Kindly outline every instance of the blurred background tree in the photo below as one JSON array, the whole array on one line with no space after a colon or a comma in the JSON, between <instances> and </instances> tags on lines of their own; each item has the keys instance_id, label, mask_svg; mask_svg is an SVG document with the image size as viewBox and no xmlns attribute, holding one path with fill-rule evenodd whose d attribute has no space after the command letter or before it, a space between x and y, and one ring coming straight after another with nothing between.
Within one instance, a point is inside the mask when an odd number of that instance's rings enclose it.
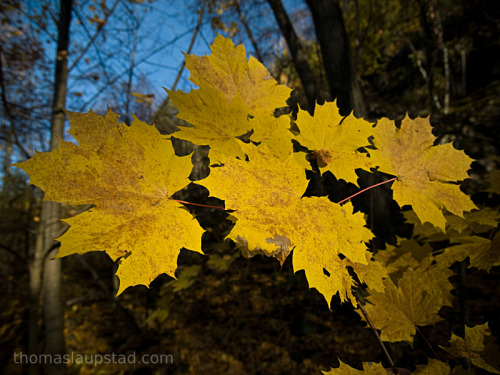
<instances>
[{"instance_id":1,"label":"blurred background tree","mask_svg":"<svg viewBox=\"0 0 500 375\"><path fill-rule=\"evenodd\" d=\"M121 115L121 120L130 124L132 113L169 134L185 124L172 117L175 111L161 87L189 90L190 84L180 51L205 54L217 31L232 37L235 43L244 43L248 52L263 62L277 81L294 88L287 111L296 112L298 104L312 112L316 103L337 99L343 114L354 113L369 119L430 115L439 142L451 142L477 160L464 187L479 205L499 206L499 195L481 192L486 186L485 177L499 165L500 69L498 59L500 10L495 1L395 0L282 1L278 0L197 0L168 2L139 0L84 0L72 2L66 109L104 114L108 108ZM309 289L302 273L294 275L289 259L281 269L275 260L257 256L251 260L243 259L232 243L223 240L232 223L221 212L192 208L207 231L202 240L206 258L183 250L179 262L178 281L160 275L150 288L134 287L115 299L116 283L113 261L100 252L63 258L62 280L66 350L81 353L174 353L173 365L112 365L97 367L73 363L65 369L70 373L154 373L187 374L207 373L264 374L315 373L334 365L337 357L354 365L370 360L381 361L380 350L357 316L337 303L333 316L319 294ZM42 305L33 277L38 234L41 229L41 192L29 184L26 176L9 164L29 158L36 151L49 151L59 15L59 2L6 0L0 4L1 172L0 211L0 348L0 371L15 374L26 373L28 366L13 364L13 352L36 353L48 350L44 335L48 325L35 313ZM386 188L355 198L354 205L368 215L368 224L378 236L371 249L381 248L408 232ZM478 298L470 302L472 323L489 320L494 333L499 334L497 271L479 288L474 271L467 274ZM328 173L323 176L313 173L308 194L329 195L335 201L356 190ZM207 149L175 140L177 152L184 155L195 149L193 182L207 174ZM443 346L447 339L443 332L463 326L455 305L440 328L425 334ZM414 353L395 345L391 347L395 358L411 366L422 361L423 348L417 340ZM180 194L188 201L219 205L205 190L194 185ZM83 208L63 206L61 216L72 216ZM44 260L51 244L38 249ZM32 373L52 370L34 365ZM359 174L368 183L378 176Z\"/></svg>"}]
</instances>

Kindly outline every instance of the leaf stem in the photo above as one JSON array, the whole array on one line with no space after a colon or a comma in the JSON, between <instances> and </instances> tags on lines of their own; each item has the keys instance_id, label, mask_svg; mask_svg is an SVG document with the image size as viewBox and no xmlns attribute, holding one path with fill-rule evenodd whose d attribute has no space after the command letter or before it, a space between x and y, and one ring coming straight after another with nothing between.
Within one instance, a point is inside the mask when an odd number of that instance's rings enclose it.
<instances>
[{"instance_id":1,"label":"leaf stem","mask_svg":"<svg viewBox=\"0 0 500 375\"><path fill-rule=\"evenodd\" d=\"M397 176L393 178L368 187L344 199L336 203L341 204L362 193L373 188L393 181L397 180ZM225 210L225 208L223 207L207 205L189 202L170 198L172 200L180 203L197 206L203 207L220 209Z\"/></svg>"},{"instance_id":2,"label":"leaf stem","mask_svg":"<svg viewBox=\"0 0 500 375\"><path fill-rule=\"evenodd\" d=\"M397 180L397 177L394 177L394 178L384 181L368 187L336 203L341 204L362 193L366 191L381 185Z\"/></svg>"},{"instance_id":3,"label":"leaf stem","mask_svg":"<svg viewBox=\"0 0 500 375\"><path fill-rule=\"evenodd\" d=\"M437 353L429 342L423 334L418 327L418 326L415 325L415 327L417 331L421 336L429 347L439 361L441 361L441 359Z\"/></svg>"},{"instance_id":4,"label":"leaf stem","mask_svg":"<svg viewBox=\"0 0 500 375\"><path fill-rule=\"evenodd\" d=\"M356 301L364 316L366 320L370 326L383 350L385 355L388 360L392 370L394 374L398 374L398 371L385 345L381 339L371 320L370 319L367 314L366 311L356 296Z\"/></svg>"},{"instance_id":5,"label":"leaf stem","mask_svg":"<svg viewBox=\"0 0 500 375\"><path fill-rule=\"evenodd\" d=\"M223 207L207 205L196 203L189 202L181 200L174 199L170 198L172 200L180 203L197 206L211 208L213 208L225 210L225 208Z\"/></svg>"}]
</instances>

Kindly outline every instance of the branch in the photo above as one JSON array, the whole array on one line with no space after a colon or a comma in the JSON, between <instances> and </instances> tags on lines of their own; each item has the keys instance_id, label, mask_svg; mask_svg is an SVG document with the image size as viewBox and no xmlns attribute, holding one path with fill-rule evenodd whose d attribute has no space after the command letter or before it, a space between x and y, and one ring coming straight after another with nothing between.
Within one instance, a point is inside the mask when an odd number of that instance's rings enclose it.
<instances>
[{"instance_id":1,"label":"branch","mask_svg":"<svg viewBox=\"0 0 500 375\"><path fill-rule=\"evenodd\" d=\"M129 312L129 310L122 306L119 302L114 295L109 289L102 281L97 273L85 260L82 255L83 254L78 254L77 258L79 262L83 265L92 276L102 290L107 299L109 300L124 314L125 318L134 329L141 337L142 341L145 339L144 335L141 329L138 325L135 319Z\"/></svg>"},{"instance_id":2,"label":"branch","mask_svg":"<svg viewBox=\"0 0 500 375\"><path fill-rule=\"evenodd\" d=\"M19 261L25 264L27 264L27 262L26 258L11 248L2 244L0 244L0 249L2 249L8 253L12 255Z\"/></svg>"},{"instance_id":3,"label":"branch","mask_svg":"<svg viewBox=\"0 0 500 375\"><path fill-rule=\"evenodd\" d=\"M192 37L187 53L188 55L191 54L192 49L194 45L196 38L201 26L206 6L206 0L204 0L202 8L200 12L199 18ZM177 76L171 89L173 91L175 90L179 80L185 67L185 60L184 60L180 70L179 71Z\"/></svg>"},{"instance_id":4,"label":"branch","mask_svg":"<svg viewBox=\"0 0 500 375\"><path fill-rule=\"evenodd\" d=\"M414 325L416 329L416 330L421 336L429 347L436 357L437 359L441 361L441 359L432 346L423 334L418 327L419 326Z\"/></svg>"},{"instance_id":5,"label":"branch","mask_svg":"<svg viewBox=\"0 0 500 375\"><path fill-rule=\"evenodd\" d=\"M363 315L370 326L376 337L383 350L385 355L389 362L391 366L391 370L392 370L394 374L398 374L398 370L395 365L385 345L381 339L378 333L370 319L367 314L366 311L358 299L356 297L356 301L363 314Z\"/></svg>"},{"instance_id":6,"label":"branch","mask_svg":"<svg viewBox=\"0 0 500 375\"><path fill-rule=\"evenodd\" d=\"M263 57L258 46L251 30L241 10L240 3L239 5L239 0L236 0L234 4L235 8L236 11L240 19L241 23L242 23L254 49L254 50L259 61L262 63L264 62Z\"/></svg>"},{"instance_id":7,"label":"branch","mask_svg":"<svg viewBox=\"0 0 500 375\"><path fill-rule=\"evenodd\" d=\"M122 72L118 74L105 84L101 89L82 105L78 111L81 112L85 110L89 104L93 102L102 92L109 88L109 85L113 84L124 75L128 73L132 69L136 67L149 58L180 39L189 34L192 30L187 30L189 31L184 32L168 42L162 45L145 56L137 61L135 64Z\"/></svg>"},{"instance_id":8,"label":"branch","mask_svg":"<svg viewBox=\"0 0 500 375\"><path fill-rule=\"evenodd\" d=\"M2 49L0 44L0 78L1 98L5 112L9 120L10 125L12 134L14 138L14 144L19 148L26 158L30 158L31 156L29 152L23 147L19 140L16 132L14 118L12 113L10 109L10 105L6 98L5 89L5 82L3 72L3 66ZM12 140L8 140L8 142L12 142Z\"/></svg>"},{"instance_id":9,"label":"branch","mask_svg":"<svg viewBox=\"0 0 500 375\"><path fill-rule=\"evenodd\" d=\"M99 50L95 45L96 44L92 44L94 48L99 64L107 81L110 82L110 80L108 72L106 68L106 65L103 60L101 54ZM90 33L85 24L81 16L80 17L80 13L75 11L75 15L79 20L81 24L83 29L87 35L89 37L90 37ZM112 95L114 98L115 102L119 103L118 102L118 98L116 94L116 90L112 90ZM88 68L89 70L94 68L94 66ZM95 66L97 67L97 63Z\"/></svg>"},{"instance_id":10,"label":"branch","mask_svg":"<svg viewBox=\"0 0 500 375\"><path fill-rule=\"evenodd\" d=\"M193 47L198 34L201 27L206 5L207 0L204 0L203 3L202 9L201 9L197 24L194 30L192 38L188 49L187 54L191 53ZM157 123L158 115L163 112L163 109L167 107L170 102L170 96L166 97L157 109L153 118L153 123ZM173 84L171 87L171 91L175 90L184 70L186 63L184 59L175 79Z\"/></svg>"},{"instance_id":11,"label":"branch","mask_svg":"<svg viewBox=\"0 0 500 375\"><path fill-rule=\"evenodd\" d=\"M68 72L69 72L78 64L81 59L85 54L98 36L104 28L105 24L106 25L109 18L110 17L121 0L116 0L115 2L109 11L106 15L103 21L103 24L99 24L96 31L88 43L85 47L81 52L79 56L75 59L71 66L68 68Z\"/></svg>"},{"instance_id":12,"label":"branch","mask_svg":"<svg viewBox=\"0 0 500 375\"><path fill-rule=\"evenodd\" d=\"M384 181L368 187L336 203L341 204L342 204L356 196L362 194L362 193L378 186L392 182L398 179L395 176L394 178ZM223 207L207 205L189 202L175 199L170 199L172 200L180 203L197 206L203 207L220 209L225 210L225 208Z\"/></svg>"}]
</instances>

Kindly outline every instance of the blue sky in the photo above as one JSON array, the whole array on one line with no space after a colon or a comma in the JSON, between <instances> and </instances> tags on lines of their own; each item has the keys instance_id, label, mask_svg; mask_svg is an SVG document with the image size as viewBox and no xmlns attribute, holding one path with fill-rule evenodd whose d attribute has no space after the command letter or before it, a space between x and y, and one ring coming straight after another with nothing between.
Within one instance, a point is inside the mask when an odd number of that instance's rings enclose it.
<instances>
[{"instance_id":1,"label":"blue sky","mask_svg":"<svg viewBox=\"0 0 500 375\"><path fill-rule=\"evenodd\" d=\"M199 16L194 9L193 3L201 3L201 1L170 0L166 1L158 0L149 5L133 5L129 7L140 20L140 27L138 33L139 43L136 50L135 61L143 61L138 64L134 71L136 77L144 75L149 84L139 92L143 94L154 94L156 103L160 103L166 96L163 87L171 88L183 61L183 51L187 51ZM86 85L76 80L70 81L70 92L68 96L68 104L71 109L79 111L87 111L92 104L94 108L95 85ZM242 2L242 10L250 17L260 17L251 26L258 29L257 33L269 29L276 28L274 17L270 11L260 14L255 13L263 8L244 6L253 2ZM192 53L199 55L210 53L209 47L216 35L206 18L196 39ZM128 71L128 66L123 65L123 55L126 51L127 44L131 45L133 41L127 40L124 33L124 39L116 41L119 58L110 60L113 72L118 73ZM284 45L279 43L279 35L275 34L258 42L266 52L278 53L277 49L282 49ZM122 25L118 14L123 13L123 9L118 9L114 12L118 15L110 18L109 24L105 26L109 35L116 34ZM72 77L82 74L97 57L92 47L88 52L89 64L82 60L72 73ZM89 38L82 31L82 26L73 22L72 34L74 43L86 44ZM177 88L187 92L190 88L189 73L185 69ZM241 32L232 39L237 44L245 42L246 50L252 53L253 49L245 34ZM285 2L285 6L289 9L295 9L305 6L302 1L290 0ZM94 1L86 0L79 3L80 12L85 12L90 19L88 8ZM84 94L79 98L74 96L74 91ZM108 0L109 7L116 0ZM119 87L112 88L119 91Z\"/></svg>"},{"instance_id":2,"label":"blue sky","mask_svg":"<svg viewBox=\"0 0 500 375\"><path fill-rule=\"evenodd\" d=\"M157 0L150 4L134 4L134 0L119 0L118 5L95 41L69 73L66 109L78 112L86 112L91 109L103 115L109 104L125 121L125 116L131 112L144 120L131 104L126 112L127 90L123 85L133 56L135 61L132 91L153 96L155 105L159 105L167 96L163 88L171 88L184 59L182 52L188 50L199 15L194 6L202 0ZM52 97L57 35L55 22L58 18L59 0L22 0L21 20L26 24L24 31L34 41L38 38L45 50L46 60L43 65L49 70L45 78L37 79L37 73L25 75L24 79L33 81L37 88L37 93L33 93L34 99L39 95L46 95L47 104L52 101ZM97 20L105 17L100 5L104 1L107 9L111 9L117 0L74 0L70 37L69 67L71 66L97 30ZM268 29L276 31L275 19L270 9L253 6L253 0L241 1L242 9L254 31L258 34ZM205 17L192 51L196 55L210 54L210 45L216 35L209 22L209 17ZM41 135L46 131L47 136L28 136L29 149L46 150L50 124L50 110L45 110L46 117L35 120L35 128L42 129ZM264 53L277 54L283 48L279 32L269 33L258 41ZM246 51L253 54L253 48L241 26L242 32L231 39L237 44L245 42ZM192 86L189 80L189 73L185 68L177 90L189 91ZM284 5L292 9L304 4L302 0L287 0ZM138 20L137 43L135 51L133 37L134 19ZM74 141L67 132L64 139ZM25 158L21 155L16 155L21 160Z\"/></svg>"},{"instance_id":3,"label":"blue sky","mask_svg":"<svg viewBox=\"0 0 500 375\"><path fill-rule=\"evenodd\" d=\"M131 104L129 111L122 110L126 105L125 87L118 83L129 71L134 42L130 33L125 30L134 26L131 20L138 19L137 44L134 57L135 65L132 91L154 96L155 105L159 105L166 97L164 87L170 89L181 66L184 58L182 52L187 51L199 16L193 5L201 0L157 0L150 4L134 4L132 0L120 0L112 15L93 44L69 73L66 109L79 112L86 112L91 109L103 115L109 105L122 115L132 112L140 117ZM26 20L30 20L29 33L39 38L44 46L49 69L53 69L56 50L57 31L54 20L58 18L59 0L23 0L23 10ZM73 65L74 61L96 31L96 22L91 22L92 17L103 18L104 14L99 6L101 2L105 1L107 9L111 8L116 0L78 0L74 0L70 38L69 66ZM267 36L259 39L259 44L269 61L283 49L284 44L276 27L275 20L270 8L253 6L253 1L241 1L243 11L255 33ZM210 53L210 45L216 35L206 16L196 40L192 53L199 55ZM253 48L241 26L241 33L232 38L236 45L245 42L246 51L253 54ZM284 3L291 17L294 10L306 7L302 0L286 0ZM189 80L189 72L185 70L176 89L188 92L192 86ZM52 81L47 79L39 85L43 93L52 96ZM33 16L39 14L46 22L47 28L40 28L39 22L35 22ZM48 130L50 118L47 118L44 125ZM49 76L53 78L53 71Z\"/></svg>"},{"instance_id":4,"label":"blue sky","mask_svg":"<svg viewBox=\"0 0 500 375\"><path fill-rule=\"evenodd\" d=\"M182 51L187 51L199 16L193 7L193 1L184 1L180 0L164 1L159 0L147 6L141 5L129 6L140 21L137 37L140 42L135 52L135 61L139 62L134 69L134 74L136 78L142 75L146 77L147 87L142 88L141 94L154 94L156 103L160 102L166 97L163 87L171 88L183 61ZM75 79L89 73L85 71L96 66L98 58L95 48L90 48L86 55L86 59L81 60L71 73L69 83L68 107L73 110L84 111L96 105L95 101L96 95L102 87L100 81L105 82L128 70L127 53L130 53L133 41L127 39L127 34L119 30L124 27L118 14L123 13L123 9L116 9L116 16L111 17L102 34L108 35L107 45L116 45L116 58L105 59L108 69L113 72L106 78L101 77L90 85L88 80ZM216 34L205 20L196 39L192 53L199 55L210 52L209 47ZM92 34L91 28L96 26L91 24L86 25L90 32L86 33L78 19L74 15L72 29L72 42L79 45L75 50L86 44ZM188 79L190 73L185 70L177 88L187 92L191 85ZM87 14L87 20L93 14L88 10L93 1L81 1L78 12ZM119 91L120 87L109 88L106 95L101 94L97 99L105 99ZM235 36L234 43L240 43L242 39ZM252 51L251 45L247 43L247 51ZM115 35L115 40L111 40L111 35ZM86 19L81 14L79 19ZM114 0L108 2L110 7ZM49 48L55 49L55 44ZM119 39L122 34L124 39ZM99 107L104 103L98 103ZM269 22L275 20L271 18Z\"/></svg>"}]
</instances>

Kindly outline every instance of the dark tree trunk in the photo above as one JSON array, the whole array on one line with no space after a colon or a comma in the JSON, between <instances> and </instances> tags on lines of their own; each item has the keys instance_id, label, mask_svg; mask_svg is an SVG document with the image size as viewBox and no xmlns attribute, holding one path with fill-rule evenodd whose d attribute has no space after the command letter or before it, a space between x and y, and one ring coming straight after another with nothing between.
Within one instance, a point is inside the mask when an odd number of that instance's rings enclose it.
<instances>
[{"instance_id":1,"label":"dark tree trunk","mask_svg":"<svg viewBox=\"0 0 500 375\"><path fill-rule=\"evenodd\" d=\"M359 85L356 79L351 62L349 45L347 35L345 29L342 12L338 0L306 0L311 11L316 30L316 35L321 49L325 71L332 98L337 98L337 103L340 109L341 114L346 115L353 111L358 116L363 116L365 113L364 103Z\"/></svg>"},{"instance_id":2,"label":"dark tree trunk","mask_svg":"<svg viewBox=\"0 0 500 375\"><path fill-rule=\"evenodd\" d=\"M425 54L424 69L427 75L426 81L428 93L428 100L427 107L431 113L435 108L440 109L441 106L437 97L434 91L434 68L437 57L434 46L434 38L431 24L427 16L428 2L427 0L418 0L420 8L420 15L419 20L424 33L425 38L423 38L424 50Z\"/></svg>"},{"instance_id":3,"label":"dark tree trunk","mask_svg":"<svg viewBox=\"0 0 500 375\"><path fill-rule=\"evenodd\" d=\"M276 19L280 29L286 41L292 57L296 71L297 71L305 93L309 107L308 109L310 113L313 113L316 100L317 100L319 91L316 84L314 75L310 67L306 50L303 44L297 35L291 22L282 4L281 0L268 0Z\"/></svg>"},{"instance_id":4,"label":"dark tree trunk","mask_svg":"<svg viewBox=\"0 0 500 375\"><path fill-rule=\"evenodd\" d=\"M255 54L258 60L262 63L264 63L264 61L262 53L261 53L254 36L252 31L241 9L239 2L239 0L235 0L237 1L234 1L234 6L237 13L249 39L254 49Z\"/></svg>"}]
</instances>

